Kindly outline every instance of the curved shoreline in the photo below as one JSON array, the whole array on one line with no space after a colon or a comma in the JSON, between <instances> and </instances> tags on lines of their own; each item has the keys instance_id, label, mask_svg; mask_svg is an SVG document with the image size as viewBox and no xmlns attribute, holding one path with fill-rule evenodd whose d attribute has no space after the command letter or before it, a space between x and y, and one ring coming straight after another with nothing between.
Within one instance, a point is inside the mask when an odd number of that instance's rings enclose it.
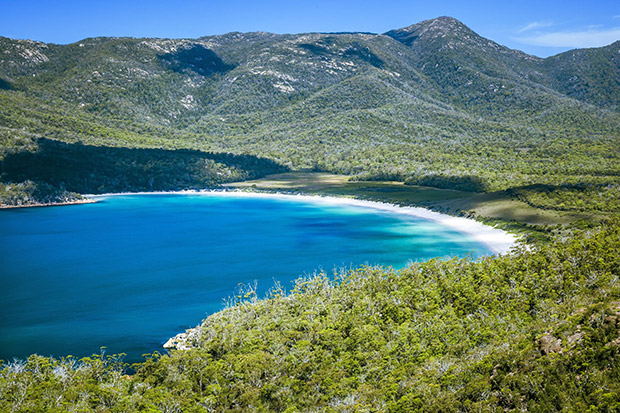
<instances>
[{"instance_id":1,"label":"curved shoreline","mask_svg":"<svg viewBox=\"0 0 620 413\"><path fill-rule=\"evenodd\" d=\"M174 194L185 195L194 195L217 196L245 198L266 198L293 201L297 200L333 206L343 205L363 207L426 219L451 228L457 231L470 236L485 245L495 254L506 254L515 246L518 239L516 236L505 231L482 223L469 218L459 217L443 214L419 207L401 206L384 202L363 200L351 198L328 196L259 192L220 190L183 190L185 191L113 193L94 195L83 195L94 200L99 198L103 199L114 196L135 195L170 195Z\"/></svg>"}]
</instances>

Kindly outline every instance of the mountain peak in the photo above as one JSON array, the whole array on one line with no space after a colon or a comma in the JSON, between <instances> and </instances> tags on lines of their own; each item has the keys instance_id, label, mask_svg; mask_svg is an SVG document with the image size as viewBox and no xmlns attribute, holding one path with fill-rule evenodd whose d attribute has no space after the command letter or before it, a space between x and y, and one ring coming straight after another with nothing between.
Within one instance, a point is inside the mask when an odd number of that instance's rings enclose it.
<instances>
[{"instance_id":1,"label":"mountain peak","mask_svg":"<svg viewBox=\"0 0 620 413\"><path fill-rule=\"evenodd\" d=\"M441 16L439 17L422 21L409 27L416 26L424 26L441 30L461 29L463 28L467 29L466 25L457 19L449 16Z\"/></svg>"},{"instance_id":2,"label":"mountain peak","mask_svg":"<svg viewBox=\"0 0 620 413\"><path fill-rule=\"evenodd\" d=\"M427 20L405 27L387 32L385 34L407 45L410 45L419 38L423 38L428 40L437 38L452 37L467 38L472 36L479 37L470 29L464 24L455 18L446 16L436 18Z\"/></svg>"},{"instance_id":3,"label":"mountain peak","mask_svg":"<svg viewBox=\"0 0 620 413\"><path fill-rule=\"evenodd\" d=\"M522 52L509 49L479 35L457 19L450 17L444 16L417 23L407 27L390 31L384 34L406 45L411 47L423 55L435 53L447 50L458 50L469 55L477 53L485 56L489 53L497 54L525 60L537 60L537 58L529 56Z\"/></svg>"}]
</instances>

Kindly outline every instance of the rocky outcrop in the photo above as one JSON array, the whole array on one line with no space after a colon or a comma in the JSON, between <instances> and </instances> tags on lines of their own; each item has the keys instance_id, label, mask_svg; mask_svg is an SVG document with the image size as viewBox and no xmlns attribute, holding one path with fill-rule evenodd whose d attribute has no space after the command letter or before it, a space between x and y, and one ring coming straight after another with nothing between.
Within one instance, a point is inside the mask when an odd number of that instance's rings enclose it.
<instances>
[{"instance_id":1,"label":"rocky outcrop","mask_svg":"<svg viewBox=\"0 0 620 413\"><path fill-rule=\"evenodd\" d=\"M184 333L180 333L173 337L167 340L163 347L163 348L168 349L187 350L193 347L189 344L192 340L198 333L196 328L187 329Z\"/></svg>"},{"instance_id":2,"label":"rocky outcrop","mask_svg":"<svg viewBox=\"0 0 620 413\"><path fill-rule=\"evenodd\" d=\"M540 349L544 355L548 355L554 353L558 353L562 351L562 346L561 348L562 341L549 333L545 333L544 335L540 337L539 342Z\"/></svg>"},{"instance_id":3,"label":"rocky outcrop","mask_svg":"<svg viewBox=\"0 0 620 413\"><path fill-rule=\"evenodd\" d=\"M569 347L573 347L574 345L579 344L582 340L584 336L584 332L578 331L576 333L572 335L567 338L567 342Z\"/></svg>"}]
</instances>

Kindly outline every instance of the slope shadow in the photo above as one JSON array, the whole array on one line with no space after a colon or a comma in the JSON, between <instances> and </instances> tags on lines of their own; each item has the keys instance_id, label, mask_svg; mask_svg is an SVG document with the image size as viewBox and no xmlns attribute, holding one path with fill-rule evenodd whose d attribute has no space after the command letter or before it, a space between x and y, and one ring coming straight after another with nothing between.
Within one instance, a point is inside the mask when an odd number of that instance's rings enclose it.
<instances>
[{"instance_id":1,"label":"slope shadow","mask_svg":"<svg viewBox=\"0 0 620 413\"><path fill-rule=\"evenodd\" d=\"M420 176L414 176L405 180L405 185L416 185L425 186L443 189L451 189L469 192L485 192L487 186L481 177L473 175L452 175L430 174Z\"/></svg>"},{"instance_id":2,"label":"slope shadow","mask_svg":"<svg viewBox=\"0 0 620 413\"><path fill-rule=\"evenodd\" d=\"M158 57L164 64L177 73L183 73L189 70L204 76L208 76L217 73L225 73L235 68L235 66L227 64L213 51L199 44L194 44L187 48L181 49L173 53L158 55Z\"/></svg>"},{"instance_id":3,"label":"slope shadow","mask_svg":"<svg viewBox=\"0 0 620 413\"><path fill-rule=\"evenodd\" d=\"M0 90L14 90L14 88L9 82L4 80L5 79L0 78Z\"/></svg>"},{"instance_id":4,"label":"slope shadow","mask_svg":"<svg viewBox=\"0 0 620 413\"><path fill-rule=\"evenodd\" d=\"M71 144L42 138L38 140L38 151L32 152L8 153L0 164L2 182L22 182L26 180L45 183L79 193L96 193L134 191L157 191L182 189L216 187L222 183L262 177L267 174L286 172L287 168L271 160L250 155L237 155L225 153L212 153L193 150L137 149L130 148L93 146L76 143Z\"/></svg>"}]
</instances>

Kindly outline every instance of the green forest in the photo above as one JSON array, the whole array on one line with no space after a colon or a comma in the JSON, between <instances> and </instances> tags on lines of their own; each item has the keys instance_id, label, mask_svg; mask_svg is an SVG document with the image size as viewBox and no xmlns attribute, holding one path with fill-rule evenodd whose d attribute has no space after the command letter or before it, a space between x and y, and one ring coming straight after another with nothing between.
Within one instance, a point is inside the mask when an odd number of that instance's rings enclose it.
<instances>
[{"instance_id":1,"label":"green forest","mask_svg":"<svg viewBox=\"0 0 620 413\"><path fill-rule=\"evenodd\" d=\"M355 197L426 208L482 221L520 234L523 240L510 254L480 259L434 259L401 269L370 267L301 276L290 289L276 283L266 297L259 297L253 286L242 286L224 310L211 315L177 342L177 349L144 355L144 362L128 365L121 354L98 353L86 358L30 356L27 360L0 360L0 410L18 412L63 411L83 412L330 411L338 412L481 411L620 411L620 41L598 48L574 50L543 59L512 50L480 36L455 19L442 17L384 33L310 33L304 34L236 33L192 39L90 38L66 46L0 37L0 207L12 207L83 202L85 194L218 188L295 192Z\"/></svg>"}]
</instances>

